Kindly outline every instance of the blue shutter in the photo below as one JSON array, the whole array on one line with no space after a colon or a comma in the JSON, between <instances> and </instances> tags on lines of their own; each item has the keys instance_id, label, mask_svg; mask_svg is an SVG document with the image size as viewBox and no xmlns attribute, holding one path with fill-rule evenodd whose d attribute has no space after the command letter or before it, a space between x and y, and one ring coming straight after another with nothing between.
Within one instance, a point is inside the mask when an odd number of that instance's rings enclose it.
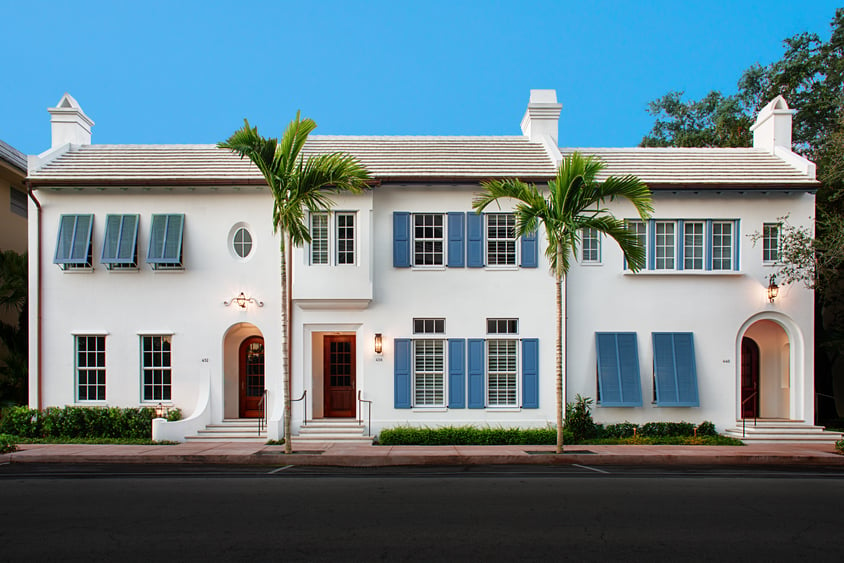
<instances>
[{"instance_id":1,"label":"blue shutter","mask_svg":"<svg viewBox=\"0 0 844 563\"><path fill-rule=\"evenodd\" d=\"M447 267L464 267L465 263L464 236L465 228L464 224L465 220L465 214L461 212L448 212L448 252Z\"/></svg>"},{"instance_id":2,"label":"blue shutter","mask_svg":"<svg viewBox=\"0 0 844 563\"><path fill-rule=\"evenodd\" d=\"M649 270L655 270L655 220L651 219L647 223L646 233L647 241L647 263L646 268Z\"/></svg>"},{"instance_id":3,"label":"blue shutter","mask_svg":"<svg viewBox=\"0 0 844 563\"><path fill-rule=\"evenodd\" d=\"M394 339L395 358L394 369L394 407L398 409L407 409L411 408L411 339Z\"/></svg>"},{"instance_id":4,"label":"blue shutter","mask_svg":"<svg viewBox=\"0 0 844 563\"><path fill-rule=\"evenodd\" d=\"M601 406L610 407L633 407L642 405L637 338L636 333L596 333L597 368L600 399Z\"/></svg>"},{"instance_id":5,"label":"blue shutter","mask_svg":"<svg viewBox=\"0 0 844 563\"><path fill-rule=\"evenodd\" d=\"M693 337L692 333L653 333L655 387L658 406L699 406L694 354Z\"/></svg>"},{"instance_id":6,"label":"blue shutter","mask_svg":"<svg viewBox=\"0 0 844 563\"><path fill-rule=\"evenodd\" d=\"M397 268L403 268L410 267L410 214L407 212L393 212L393 266Z\"/></svg>"},{"instance_id":7,"label":"blue shutter","mask_svg":"<svg viewBox=\"0 0 844 563\"><path fill-rule=\"evenodd\" d=\"M521 237L521 266L525 268L536 268L538 265L538 242L537 231L534 230Z\"/></svg>"},{"instance_id":8,"label":"blue shutter","mask_svg":"<svg viewBox=\"0 0 844 563\"><path fill-rule=\"evenodd\" d=\"M149 249L147 259L149 263L158 263L164 256L164 245L166 234L166 215L153 215L151 223Z\"/></svg>"},{"instance_id":9,"label":"blue shutter","mask_svg":"<svg viewBox=\"0 0 844 563\"><path fill-rule=\"evenodd\" d=\"M184 218L184 214L153 214L150 232L150 241L147 261L154 266L158 265L181 266L182 262L182 249Z\"/></svg>"},{"instance_id":10,"label":"blue shutter","mask_svg":"<svg viewBox=\"0 0 844 563\"><path fill-rule=\"evenodd\" d=\"M472 212L468 212L466 217L467 221L467 266L471 268L478 268L484 266L484 258L483 215Z\"/></svg>"},{"instance_id":11,"label":"blue shutter","mask_svg":"<svg viewBox=\"0 0 844 563\"><path fill-rule=\"evenodd\" d=\"M624 406L641 406L642 402L637 339L636 333L619 333L617 336L617 344L619 360L619 367L621 396Z\"/></svg>"},{"instance_id":12,"label":"blue shutter","mask_svg":"<svg viewBox=\"0 0 844 563\"><path fill-rule=\"evenodd\" d=\"M89 257L91 249L91 237L93 225L93 215L61 215L54 263L62 265L91 266L91 261Z\"/></svg>"},{"instance_id":13,"label":"blue shutter","mask_svg":"<svg viewBox=\"0 0 844 563\"><path fill-rule=\"evenodd\" d=\"M704 243L705 247L705 270L712 270L712 262L713 254L712 250L713 230L712 226L713 222L711 219L705 221L705 239Z\"/></svg>"},{"instance_id":14,"label":"blue shutter","mask_svg":"<svg viewBox=\"0 0 844 563\"><path fill-rule=\"evenodd\" d=\"M485 341L482 339L468 339L468 408L473 409L482 409L485 405L485 371L484 367L485 353Z\"/></svg>"},{"instance_id":15,"label":"blue shutter","mask_svg":"<svg viewBox=\"0 0 844 563\"><path fill-rule=\"evenodd\" d=\"M604 406L617 406L622 402L619 375L619 361L617 347L617 337L615 333L596 333L597 372L600 404Z\"/></svg>"},{"instance_id":16,"label":"blue shutter","mask_svg":"<svg viewBox=\"0 0 844 563\"><path fill-rule=\"evenodd\" d=\"M134 265L138 262L136 250L138 227L138 215L107 215L105 235L101 260L104 264L130 264Z\"/></svg>"},{"instance_id":17,"label":"blue shutter","mask_svg":"<svg viewBox=\"0 0 844 563\"><path fill-rule=\"evenodd\" d=\"M683 220L678 220L676 224L676 254L677 258L676 263L676 269L681 271L684 270L685 254L685 229Z\"/></svg>"},{"instance_id":18,"label":"blue shutter","mask_svg":"<svg viewBox=\"0 0 844 563\"><path fill-rule=\"evenodd\" d=\"M522 339L522 408L539 408L539 362L538 339L532 338L530 339Z\"/></svg>"},{"instance_id":19,"label":"blue shutter","mask_svg":"<svg viewBox=\"0 0 844 563\"><path fill-rule=\"evenodd\" d=\"M465 408L466 404L466 359L465 355L466 343L465 339L448 339L448 383L449 387L448 400L448 408Z\"/></svg>"},{"instance_id":20,"label":"blue shutter","mask_svg":"<svg viewBox=\"0 0 844 563\"><path fill-rule=\"evenodd\" d=\"M734 246L733 271L739 271L740 267L740 242L739 232L740 220L735 220L733 223L733 242Z\"/></svg>"}]
</instances>

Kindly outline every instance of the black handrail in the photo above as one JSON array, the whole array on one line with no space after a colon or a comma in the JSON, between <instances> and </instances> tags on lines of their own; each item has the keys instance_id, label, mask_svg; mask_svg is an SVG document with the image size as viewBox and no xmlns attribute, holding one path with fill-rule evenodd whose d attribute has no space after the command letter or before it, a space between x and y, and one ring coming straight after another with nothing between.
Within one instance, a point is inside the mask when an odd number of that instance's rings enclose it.
<instances>
[{"instance_id":1,"label":"black handrail","mask_svg":"<svg viewBox=\"0 0 844 563\"><path fill-rule=\"evenodd\" d=\"M307 402L304 400L307 394L307 390L303 390L302 396L300 398L291 400L291 404L293 402L303 401L303 417L302 426L305 426L307 423Z\"/></svg>"},{"instance_id":2,"label":"black handrail","mask_svg":"<svg viewBox=\"0 0 844 563\"><path fill-rule=\"evenodd\" d=\"M262 392L262 395L258 403L258 407L260 411L258 422L258 436L260 437L263 431L266 427L266 401L267 391L265 388Z\"/></svg>"},{"instance_id":3,"label":"black handrail","mask_svg":"<svg viewBox=\"0 0 844 563\"><path fill-rule=\"evenodd\" d=\"M754 398L758 395L758 390L752 393L746 398L742 400L741 405L742 427L742 437L745 438L746 426L746 419L744 415L744 405L750 400ZM754 412L756 413L753 418L754 420L754 427L757 427L758 407Z\"/></svg>"},{"instance_id":4,"label":"black handrail","mask_svg":"<svg viewBox=\"0 0 844 563\"><path fill-rule=\"evenodd\" d=\"M362 399L362 390L358 390L358 424L362 424L362 412L361 403L368 403L368 424L364 431L371 434L371 407L372 401L368 400Z\"/></svg>"}]
</instances>

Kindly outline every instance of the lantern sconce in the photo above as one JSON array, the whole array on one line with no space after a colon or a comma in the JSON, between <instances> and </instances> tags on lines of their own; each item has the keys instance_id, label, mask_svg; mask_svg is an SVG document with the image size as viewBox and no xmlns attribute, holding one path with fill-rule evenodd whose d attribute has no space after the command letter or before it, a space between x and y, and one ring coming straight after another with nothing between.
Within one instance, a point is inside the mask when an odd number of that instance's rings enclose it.
<instances>
[{"instance_id":1,"label":"lantern sconce","mask_svg":"<svg viewBox=\"0 0 844 563\"><path fill-rule=\"evenodd\" d=\"M374 349L375 353L379 355L382 354L382 334L380 333L375 333L374 340Z\"/></svg>"},{"instance_id":2,"label":"lantern sconce","mask_svg":"<svg viewBox=\"0 0 844 563\"><path fill-rule=\"evenodd\" d=\"M154 409L156 418L167 418L167 416L169 411L168 407L159 402Z\"/></svg>"},{"instance_id":3,"label":"lantern sconce","mask_svg":"<svg viewBox=\"0 0 844 563\"><path fill-rule=\"evenodd\" d=\"M769 279L769 284L767 288L767 296L770 303L773 303L775 299L778 295L779 287L776 282L776 278L774 274L772 274Z\"/></svg>"},{"instance_id":4,"label":"lantern sconce","mask_svg":"<svg viewBox=\"0 0 844 563\"><path fill-rule=\"evenodd\" d=\"M255 299L254 297L247 297L244 292L240 292L238 296L234 297L228 301L224 301L223 304L226 306L231 306L234 302L240 309L245 310L249 303L255 304L259 307L263 307L264 303Z\"/></svg>"}]
</instances>

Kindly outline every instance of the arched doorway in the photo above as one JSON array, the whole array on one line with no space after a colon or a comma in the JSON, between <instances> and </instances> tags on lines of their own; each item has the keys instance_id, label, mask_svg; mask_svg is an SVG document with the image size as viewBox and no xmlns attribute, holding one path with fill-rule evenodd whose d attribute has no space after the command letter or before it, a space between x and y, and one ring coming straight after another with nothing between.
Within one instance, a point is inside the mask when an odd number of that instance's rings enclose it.
<instances>
[{"instance_id":1,"label":"arched doorway","mask_svg":"<svg viewBox=\"0 0 844 563\"><path fill-rule=\"evenodd\" d=\"M788 334L781 324L775 320L763 318L754 322L748 326L741 338L740 387L740 397L739 412L743 418L789 419L791 409L791 348Z\"/></svg>"},{"instance_id":2,"label":"arched doorway","mask_svg":"<svg viewBox=\"0 0 844 563\"><path fill-rule=\"evenodd\" d=\"M250 336L241 343L239 353L238 385L239 389L239 417L244 418L256 418L263 416L262 400L265 390L264 347L264 339L260 336Z\"/></svg>"}]
</instances>

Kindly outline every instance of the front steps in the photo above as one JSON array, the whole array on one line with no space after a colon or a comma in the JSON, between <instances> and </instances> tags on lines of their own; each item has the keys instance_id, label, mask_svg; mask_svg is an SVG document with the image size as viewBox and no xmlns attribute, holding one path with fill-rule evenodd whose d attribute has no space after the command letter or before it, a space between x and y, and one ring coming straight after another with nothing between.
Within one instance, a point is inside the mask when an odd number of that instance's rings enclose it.
<instances>
[{"instance_id":1,"label":"front steps","mask_svg":"<svg viewBox=\"0 0 844 563\"><path fill-rule=\"evenodd\" d=\"M810 425L802 421L779 419L752 419L746 419L744 423L744 436L742 432L742 421L738 419L735 427L725 429L723 434L729 437L736 438L748 443L827 443L831 444L842 439L842 434L837 432L827 432L820 426Z\"/></svg>"},{"instance_id":2,"label":"front steps","mask_svg":"<svg viewBox=\"0 0 844 563\"><path fill-rule=\"evenodd\" d=\"M231 442L264 443L268 440L265 426L259 434L258 429L258 419L250 418L248 419L225 419L220 423L214 424L210 424L203 430L199 430L196 436L188 436L184 439L188 442Z\"/></svg>"},{"instance_id":3,"label":"front steps","mask_svg":"<svg viewBox=\"0 0 844 563\"><path fill-rule=\"evenodd\" d=\"M299 429L299 434L293 437L294 442L331 442L372 444L372 436L365 435L365 426L354 419L319 419L307 421Z\"/></svg>"}]
</instances>

